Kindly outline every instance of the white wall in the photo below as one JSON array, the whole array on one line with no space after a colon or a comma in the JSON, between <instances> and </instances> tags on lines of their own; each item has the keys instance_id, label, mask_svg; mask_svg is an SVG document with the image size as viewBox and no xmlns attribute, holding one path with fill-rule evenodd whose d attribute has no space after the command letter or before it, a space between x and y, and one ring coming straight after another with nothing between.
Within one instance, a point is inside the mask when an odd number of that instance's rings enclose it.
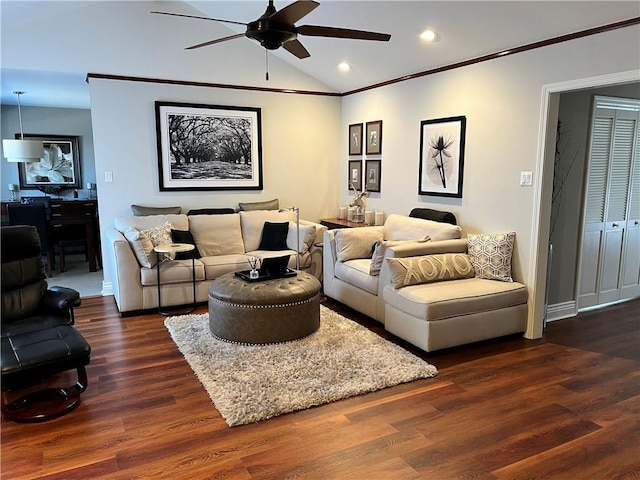
<instances>
[{"instance_id":1,"label":"white wall","mask_svg":"<svg viewBox=\"0 0 640 480\"><path fill-rule=\"evenodd\" d=\"M316 221L329 214L338 197L336 174L339 168L340 150L339 130L342 99L334 97L257 92L97 79L90 79L90 86L101 231L112 225L116 216L131 215L130 204L165 206L180 205L185 212L191 208L222 207L238 208L238 202L279 199L281 206L299 206L303 219ZM262 116L263 191L163 192L159 190L154 104L157 100L200 104L260 107ZM105 294L110 287L111 272L104 270ZM103 174L108 171L113 173L113 183L105 183Z\"/></svg>"},{"instance_id":2,"label":"white wall","mask_svg":"<svg viewBox=\"0 0 640 480\"><path fill-rule=\"evenodd\" d=\"M535 255L538 229L537 200L541 172L537 168L538 158L544 155L540 147L542 112L542 92L545 85L620 72L640 69L640 27L634 26L421 78L346 97L343 102L341 187L347 183L347 134L349 124L383 119L382 192L369 198L367 208L383 210L388 213L408 213L413 207L427 207L454 212L465 232L490 232L515 231L514 274L516 279L528 285L530 292L530 316L527 336L540 336L542 329L541 318L534 321L532 310L533 301L539 293L531 286L536 284ZM463 195L462 200L418 195L418 169L421 120L455 116L467 116ZM520 187L520 171L533 171L535 184L531 187ZM345 186L341 193L341 203L349 200L349 194Z\"/></svg>"},{"instance_id":3,"label":"white wall","mask_svg":"<svg viewBox=\"0 0 640 480\"><path fill-rule=\"evenodd\" d=\"M95 169L91 120L91 111L84 109L52 108L33 107L21 107L24 133L37 134L79 136L81 181L83 189L87 182L95 183ZM20 133L19 117L17 105L1 105L1 126L2 138L13 138L15 133ZM2 156L0 165L1 183L1 199L7 200L9 195L7 185L10 183L19 184L18 164L6 162ZM23 196L44 194L37 190L24 190L19 193ZM67 198L73 198L73 189L62 192L61 196ZM79 192L81 196L86 196L86 190Z\"/></svg>"}]
</instances>

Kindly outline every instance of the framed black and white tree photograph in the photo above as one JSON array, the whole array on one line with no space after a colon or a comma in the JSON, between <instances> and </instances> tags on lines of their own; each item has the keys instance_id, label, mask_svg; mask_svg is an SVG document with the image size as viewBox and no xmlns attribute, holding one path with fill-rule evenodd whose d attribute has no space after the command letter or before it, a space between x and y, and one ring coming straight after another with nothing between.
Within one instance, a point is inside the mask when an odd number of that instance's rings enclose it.
<instances>
[{"instance_id":1,"label":"framed black and white tree photograph","mask_svg":"<svg viewBox=\"0 0 640 480\"><path fill-rule=\"evenodd\" d=\"M419 195L429 195L462 198L466 119L465 115L431 120L425 120L421 123L419 178Z\"/></svg>"},{"instance_id":2,"label":"framed black and white tree photograph","mask_svg":"<svg viewBox=\"0 0 640 480\"><path fill-rule=\"evenodd\" d=\"M174 103L155 101L159 175L159 186L161 191L216 190L261 190L263 186L261 137L261 108Z\"/></svg>"}]
</instances>

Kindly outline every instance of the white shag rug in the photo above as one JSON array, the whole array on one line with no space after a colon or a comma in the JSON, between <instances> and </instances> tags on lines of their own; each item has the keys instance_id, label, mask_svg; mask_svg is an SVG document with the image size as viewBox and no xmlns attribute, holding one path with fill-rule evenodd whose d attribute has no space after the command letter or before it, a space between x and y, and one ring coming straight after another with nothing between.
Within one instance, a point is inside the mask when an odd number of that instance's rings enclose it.
<instances>
[{"instance_id":1,"label":"white shag rug","mask_svg":"<svg viewBox=\"0 0 640 480\"><path fill-rule=\"evenodd\" d=\"M435 367L367 329L321 305L321 325L317 332L302 339L280 344L248 346L221 341L212 336L209 329L208 314L175 316L165 319L165 325L179 349L207 391L213 402L229 426L236 426L268 419L272 417L423 378L435 377L438 373Z\"/></svg>"}]
</instances>

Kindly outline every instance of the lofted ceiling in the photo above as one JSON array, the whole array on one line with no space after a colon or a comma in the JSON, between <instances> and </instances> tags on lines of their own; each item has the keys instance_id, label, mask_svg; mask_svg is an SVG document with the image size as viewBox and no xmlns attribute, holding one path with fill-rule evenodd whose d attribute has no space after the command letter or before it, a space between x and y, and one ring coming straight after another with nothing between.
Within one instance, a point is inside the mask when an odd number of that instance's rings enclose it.
<instances>
[{"instance_id":1,"label":"lofted ceiling","mask_svg":"<svg viewBox=\"0 0 640 480\"><path fill-rule=\"evenodd\" d=\"M300 60L282 48L268 53L258 44L244 37L194 50L184 50L187 46L243 32L243 25L149 14L151 10L206 16L242 22L254 21L265 11L267 1L14 1L0 0L1 44L1 98L3 104L16 104L12 90L27 91L20 101L25 105L89 108L89 93L85 79L87 72L264 87L316 90L341 93L543 40L640 16L639 1L353 1L319 0L321 5L295 24L323 25L387 33L392 35L389 43L369 41L298 36L312 57ZM428 27L438 34L437 42L425 43L418 35ZM352 70L344 73L336 69L340 62L350 63ZM267 57L269 62L270 81L264 80ZM292 1L276 1L276 9L288 5Z\"/></svg>"}]
</instances>

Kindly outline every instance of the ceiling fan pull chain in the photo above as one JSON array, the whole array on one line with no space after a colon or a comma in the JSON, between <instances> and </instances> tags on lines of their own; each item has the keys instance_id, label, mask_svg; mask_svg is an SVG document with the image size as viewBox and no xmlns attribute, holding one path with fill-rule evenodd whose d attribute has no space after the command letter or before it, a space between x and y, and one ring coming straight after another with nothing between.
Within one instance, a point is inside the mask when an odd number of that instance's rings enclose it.
<instances>
[{"instance_id":1,"label":"ceiling fan pull chain","mask_svg":"<svg viewBox=\"0 0 640 480\"><path fill-rule=\"evenodd\" d=\"M269 81L269 72L268 51L265 47L265 57L266 69L266 73L265 77L266 81Z\"/></svg>"}]
</instances>

